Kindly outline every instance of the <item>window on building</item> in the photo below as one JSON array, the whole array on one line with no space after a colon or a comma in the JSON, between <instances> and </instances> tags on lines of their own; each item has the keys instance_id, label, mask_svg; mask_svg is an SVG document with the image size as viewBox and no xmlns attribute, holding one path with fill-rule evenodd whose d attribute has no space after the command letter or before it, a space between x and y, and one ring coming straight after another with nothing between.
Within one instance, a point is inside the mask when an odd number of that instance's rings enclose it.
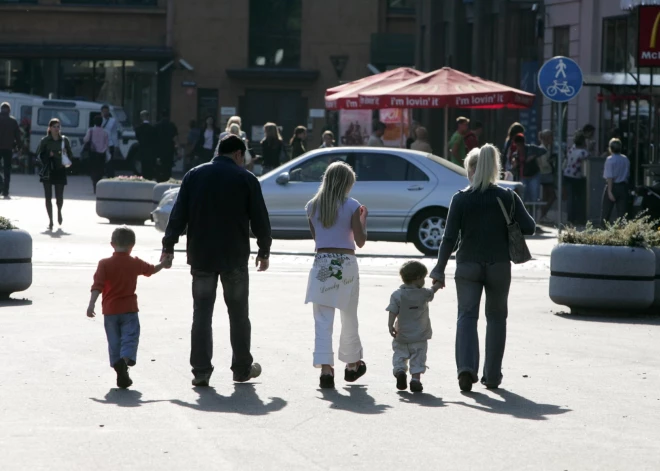
<instances>
[{"instance_id":1,"label":"window on building","mask_svg":"<svg viewBox=\"0 0 660 471\"><path fill-rule=\"evenodd\" d=\"M249 67L290 68L300 68L301 44L301 32L302 0L250 0L249 45Z\"/></svg>"},{"instance_id":2,"label":"window on building","mask_svg":"<svg viewBox=\"0 0 660 471\"><path fill-rule=\"evenodd\" d=\"M628 16L605 18L603 21L603 32L601 68L601 72L626 72L628 64L627 61L630 45L628 39Z\"/></svg>"},{"instance_id":3,"label":"window on building","mask_svg":"<svg viewBox=\"0 0 660 471\"><path fill-rule=\"evenodd\" d=\"M388 9L388 13L397 14L414 14L417 0L387 0Z\"/></svg>"}]
</instances>

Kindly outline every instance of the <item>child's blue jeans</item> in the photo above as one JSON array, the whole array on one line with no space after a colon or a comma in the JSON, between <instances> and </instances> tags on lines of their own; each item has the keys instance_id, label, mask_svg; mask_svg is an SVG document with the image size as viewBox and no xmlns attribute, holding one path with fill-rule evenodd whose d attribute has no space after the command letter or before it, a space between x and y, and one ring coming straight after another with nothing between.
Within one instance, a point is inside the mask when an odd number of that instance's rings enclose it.
<instances>
[{"instance_id":1,"label":"child's blue jeans","mask_svg":"<svg viewBox=\"0 0 660 471\"><path fill-rule=\"evenodd\" d=\"M140 332L140 326L138 313L127 313L116 315L104 315L104 323L108 344L110 362L110 366L113 366L122 358L128 359L127 364L131 366L135 365Z\"/></svg>"}]
</instances>

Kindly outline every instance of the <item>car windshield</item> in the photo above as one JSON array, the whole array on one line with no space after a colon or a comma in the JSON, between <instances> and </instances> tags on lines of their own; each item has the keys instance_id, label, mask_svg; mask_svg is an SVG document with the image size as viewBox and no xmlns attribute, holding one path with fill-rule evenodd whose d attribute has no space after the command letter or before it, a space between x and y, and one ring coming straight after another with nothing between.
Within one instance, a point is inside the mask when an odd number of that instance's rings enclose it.
<instances>
[{"instance_id":1,"label":"car windshield","mask_svg":"<svg viewBox=\"0 0 660 471\"><path fill-rule=\"evenodd\" d=\"M114 107L113 112L113 114L116 119L121 125L124 128L130 128L131 126L130 120L123 109L123 108L118 107Z\"/></svg>"},{"instance_id":2,"label":"car windshield","mask_svg":"<svg viewBox=\"0 0 660 471\"><path fill-rule=\"evenodd\" d=\"M426 158L462 176L467 177L467 173L464 168L453 163L446 159L441 158L431 154L427 154Z\"/></svg>"}]
</instances>

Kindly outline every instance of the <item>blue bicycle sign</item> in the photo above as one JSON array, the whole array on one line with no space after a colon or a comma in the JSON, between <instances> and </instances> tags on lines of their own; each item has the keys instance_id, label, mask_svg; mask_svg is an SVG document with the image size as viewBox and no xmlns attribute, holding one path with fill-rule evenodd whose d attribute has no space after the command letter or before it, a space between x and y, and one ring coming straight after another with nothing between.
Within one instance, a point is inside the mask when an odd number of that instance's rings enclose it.
<instances>
[{"instance_id":1,"label":"blue bicycle sign","mask_svg":"<svg viewBox=\"0 0 660 471\"><path fill-rule=\"evenodd\" d=\"M547 61L542 67L538 75L538 80L539 88L545 97L553 101L558 102L567 102L577 95L582 87L583 83L583 78L582 73L578 65L572 59L561 56L557 56Z\"/></svg>"}]
</instances>

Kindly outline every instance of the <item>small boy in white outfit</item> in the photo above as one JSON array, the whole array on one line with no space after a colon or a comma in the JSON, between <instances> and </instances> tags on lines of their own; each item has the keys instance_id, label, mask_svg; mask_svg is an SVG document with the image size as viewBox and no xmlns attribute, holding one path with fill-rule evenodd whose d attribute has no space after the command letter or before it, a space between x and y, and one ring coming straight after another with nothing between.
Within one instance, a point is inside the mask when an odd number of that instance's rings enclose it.
<instances>
[{"instance_id":1,"label":"small boy in white outfit","mask_svg":"<svg viewBox=\"0 0 660 471\"><path fill-rule=\"evenodd\" d=\"M407 378L408 362L410 362L410 370L412 377L410 384L410 391L415 392L422 392L423 388L420 377L426 370L426 364L428 340L432 338L432 330L429 315L428 303L433 300L435 292L439 289L439 285L432 289L424 288L425 278L428 273L426 266L416 261L408 261L400 268L400 275L404 284L391 295L390 305L386 308L389 313L389 331L394 339L392 344L393 348L393 373L397 380L397 389L404 391L407 387Z\"/></svg>"}]
</instances>

